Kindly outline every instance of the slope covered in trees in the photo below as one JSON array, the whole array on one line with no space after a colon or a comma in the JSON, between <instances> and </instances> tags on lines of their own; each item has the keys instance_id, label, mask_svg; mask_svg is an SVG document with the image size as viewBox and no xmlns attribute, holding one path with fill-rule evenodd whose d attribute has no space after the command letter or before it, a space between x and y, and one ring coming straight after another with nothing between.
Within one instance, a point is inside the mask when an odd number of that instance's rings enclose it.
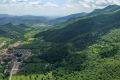
<instances>
[{"instance_id":1,"label":"slope covered in trees","mask_svg":"<svg viewBox=\"0 0 120 80\"><path fill-rule=\"evenodd\" d=\"M9 31L10 29L10 32L15 32L14 34L15 36L19 34L23 36L27 42L26 38L28 39L28 43L20 47L23 48L28 48L32 50L32 54L27 60L23 60L22 64L19 69L18 73L12 76L12 80L120 80L120 50L120 7L115 5L111 5L103 9L97 10L96 12L96 10L90 13L83 17L78 17L73 20L68 21L63 23L61 23L60 28L52 27L52 29L47 27L46 28L48 29L46 29L42 27L35 27L31 29L26 32L27 27L18 27L22 25L20 25L14 26L17 28L12 29L13 27L10 28L6 26L7 27L1 27L0 29L2 33L1 34L3 35L10 34ZM1 74L0 79L6 80L5 75ZM0 67L1 73L3 72L4 65ZM8 35L6 36L10 38L11 36ZM33 40L29 40L29 38L32 39ZM11 24L8 25L11 26ZM26 31L21 31L24 30Z\"/></svg>"},{"instance_id":2,"label":"slope covered in trees","mask_svg":"<svg viewBox=\"0 0 120 80\"><path fill-rule=\"evenodd\" d=\"M98 39L95 43L89 46L87 46L87 48L81 51L74 49L74 47L69 44L69 45L63 48L53 47L47 51L42 54L38 54L25 61L23 67L23 71L19 72L17 75L13 76L13 80L39 80L37 79L44 80L92 80L112 80L116 79L119 80L120 78L120 72L119 74L120 66L120 61L119 63L120 56L119 51L120 53L120 32L120 28L118 29L114 29L109 31Z\"/></svg>"},{"instance_id":3,"label":"slope covered in trees","mask_svg":"<svg viewBox=\"0 0 120 80\"><path fill-rule=\"evenodd\" d=\"M40 37L42 36L44 40L55 43L64 43L71 42L75 44L80 47L84 47L91 43L92 42L94 42L98 37L99 39L99 36L103 34L107 31L116 27L116 28L120 26L120 20L119 22L120 16L120 10L118 9L112 12L109 12L105 14L104 13L99 15L93 16L88 16L81 19L73 23L70 23L65 27L61 29L49 30L42 33L37 34L35 37Z\"/></svg>"},{"instance_id":4,"label":"slope covered in trees","mask_svg":"<svg viewBox=\"0 0 120 80\"><path fill-rule=\"evenodd\" d=\"M120 72L119 74L120 66L120 61L119 63L120 57L120 53L119 55L120 49L120 12L118 7L117 10L115 6L110 7L110 6L102 10L100 10L102 14L97 14L93 16L87 16L83 18L81 18L74 22L70 23L68 21L68 25L66 27L59 29L55 29L42 32L36 35L35 34L35 38L30 44L24 45L24 47L39 48L39 50L33 50L34 55L29 58L29 59L24 61L22 66L22 70L17 74L13 76L13 80L119 80L120 78Z\"/></svg>"},{"instance_id":5,"label":"slope covered in trees","mask_svg":"<svg viewBox=\"0 0 120 80\"><path fill-rule=\"evenodd\" d=\"M15 38L13 39L17 38L22 37L23 33L28 30L26 29L29 28L29 27L23 24L18 25L14 25L11 23L7 23L9 24L0 25L0 34L1 32L0 36L12 38Z\"/></svg>"}]
</instances>

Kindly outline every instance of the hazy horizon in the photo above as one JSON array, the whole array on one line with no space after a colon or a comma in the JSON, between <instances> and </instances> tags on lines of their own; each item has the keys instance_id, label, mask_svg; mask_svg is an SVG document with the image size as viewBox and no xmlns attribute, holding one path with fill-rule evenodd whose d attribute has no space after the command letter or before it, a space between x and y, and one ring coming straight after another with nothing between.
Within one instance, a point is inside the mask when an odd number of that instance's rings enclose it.
<instances>
[{"instance_id":1,"label":"hazy horizon","mask_svg":"<svg viewBox=\"0 0 120 80\"><path fill-rule=\"evenodd\" d=\"M94 9L103 8L109 5L115 5L113 4L120 5L120 0L1 0L0 3L0 14L4 14L15 15L19 16L26 15L43 16L64 16L77 13L86 12L88 13L89 12L93 11Z\"/></svg>"}]
</instances>

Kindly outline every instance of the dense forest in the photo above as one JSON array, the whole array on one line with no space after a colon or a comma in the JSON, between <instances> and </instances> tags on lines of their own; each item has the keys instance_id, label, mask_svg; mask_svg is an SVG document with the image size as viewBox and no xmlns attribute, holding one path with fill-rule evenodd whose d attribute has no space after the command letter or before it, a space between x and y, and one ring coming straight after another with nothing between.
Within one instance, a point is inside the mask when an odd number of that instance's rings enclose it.
<instances>
[{"instance_id":1,"label":"dense forest","mask_svg":"<svg viewBox=\"0 0 120 80\"><path fill-rule=\"evenodd\" d=\"M47 24L42 25L34 23L33 25L21 24L14 24L14 22L9 23L0 25L0 45L1 43L0 49L1 53L4 48L11 48L10 45L20 41L21 46L18 47L21 49L30 49L31 51L31 55L27 59L21 60L17 59L19 60L17 61L22 63L19 68L18 72L11 77L11 80L120 80L120 47L120 6L116 5L110 5L103 9L97 9L90 13L83 13L71 15L60 18L59 18L52 20L48 20L45 22L43 22ZM9 79L9 75L4 74L5 66L8 62L9 61L5 59L3 64L0 65L0 80L7 80ZM17 58L22 55L18 54L17 53Z\"/></svg>"}]
</instances>

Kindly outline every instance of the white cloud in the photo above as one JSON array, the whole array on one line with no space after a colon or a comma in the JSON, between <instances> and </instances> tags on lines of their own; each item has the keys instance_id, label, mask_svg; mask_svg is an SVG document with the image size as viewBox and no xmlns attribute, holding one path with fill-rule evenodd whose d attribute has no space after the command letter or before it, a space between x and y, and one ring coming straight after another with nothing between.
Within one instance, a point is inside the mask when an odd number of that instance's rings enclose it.
<instances>
[{"instance_id":1,"label":"white cloud","mask_svg":"<svg viewBox=\"0 0 120 80\"><path fill-rule=\"evenodd\" d=\"M46 3L42 6L49 7L60 7L56 4L51 2L48 2Z\"/></svg>"},{"instance_id":2,"label":"white cloud","mask_svg":"<svg viewBox=\"0 0 120 80\"><path fill-rule=\"evenodd\" d=\"M26 0L15 0L17 1L21 1L19 2L24 1L28 1Z\"/></svg>"},{"instance_id":3,"label":"white cloud","mask_svg":"<svg viewBox=\"0 0 120 80\"><path fill-rule=\"evenodd\" d=\"M88 4L88 2L81 1L77 2L84 7L86 8L90 8L91 6L92 5Z\"/></svg>"},{"instance_id":4,"label":"white cloud","mask_svg":"<svg viewBox=\"0 0 120 80\"><path fill-rule=\"evenodd\" d=\"M75 8L76 6L77 5L68 4L63 5L66 7L64 8Z\"/></svg>"},{"instance_id":5,"label":"white cloud","mask_svg":"<svg viewBox=\"0 0 120 80\"><path fill-rule=\"evenodd\" d=\"M39 5L41 3L38 1L34 1L32 2L27 2L30 4L35 5Z\"/></svg>"},{"instance_id":6,"label":"white cloud","mask_svg":"<svg viewBox=\"0 0 120 80\"><path fill-rule=\"evenodd\" d=\"M120 0L60 0L64 2L65 3L59 3L59 0L54 1L56 0L1 0L0 3L0 13L5 13L16 14L20 15L25 14L43 15L63 15L76 13L81 12L89 12L96 8L102 8L106 6L111 4L115 4L120 5Z\"/></svg>"},{"instance_id":7,"label":"white cloud","mask_svg":"<svg viewBox=\"0 0 120 80\"><path fill-rule=\"evenodd\" d=\"M113 0L112 2L115 4L120 5L120 0Z\"/></svg>"},{"instance_id":8,"label":"white cloud","mask_svg":"<svg viewBox=\"0 0 120 80\"><path fill-rule=\"evenodd\" d=\"M17 0L12 0L12 2L17 2Z\"/></svg>"},{"instance_id":9,"label":"white cloud","mask_svg":"<svg viewBox=\"0 0 120 80\"><path fill-rule=\"evenodd\" d=\"M106 0L97 0L95 3L96 5L108 3Z\"/></svg>"}]
</instances>

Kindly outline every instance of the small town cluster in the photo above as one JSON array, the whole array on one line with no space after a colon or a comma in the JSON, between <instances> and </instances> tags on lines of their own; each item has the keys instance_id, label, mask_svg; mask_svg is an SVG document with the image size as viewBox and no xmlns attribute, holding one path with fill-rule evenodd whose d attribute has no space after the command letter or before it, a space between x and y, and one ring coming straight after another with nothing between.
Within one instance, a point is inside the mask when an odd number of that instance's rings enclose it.
<instances>
[{"instance_id":1,"label":"small town cluster","mask_svg":"<svg viewBox=\"0 0 120 80\"><path fill-rule=\"evenodd\" d=\"M19 70L20 66L23 61L24 60L28 58L31 54L31 50L30 49L26 49L14 48L5 48L7 49L3 49L3 51L1 55L0 56L0 64L5 66L4 73L4 74L8 76L12 74L16 74Z\"/></svg>"}]
</instances>

